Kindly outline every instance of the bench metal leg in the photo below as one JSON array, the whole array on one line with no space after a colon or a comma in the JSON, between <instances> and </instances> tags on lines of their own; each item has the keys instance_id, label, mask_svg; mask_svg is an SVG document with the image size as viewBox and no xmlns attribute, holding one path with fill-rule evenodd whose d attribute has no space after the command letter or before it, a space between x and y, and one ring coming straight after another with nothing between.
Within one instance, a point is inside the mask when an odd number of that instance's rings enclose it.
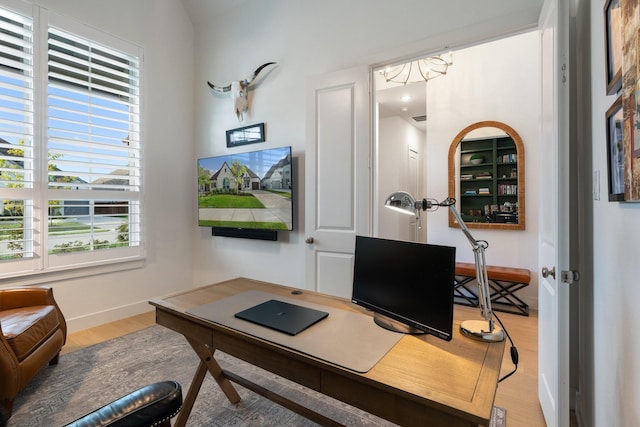
<instances>
[{"instance_id":1,"label":"bench metal leg","mask_svg":"<svg viewBox=\"0 0 640 427\"><path fill-rule=\"evenodd\" d=\"M529 283L521 283L504 281L500 281L493 279L489 279L488 284L491 291L490 297L493 310L522 315L529 316L529 306L514 293L527 286ZM475 285L475 277L457 275L454 279L454 303L474 307L479 307L479 300L477 294L477 285ZM468 286L473 282L475 286Z\"/></svg>"},{"instance_id":2,"label":"bench metal leg","mask_svg":"<svg viewBox=\"0 0 640 427\"><path fill-rule=\"evenodd\" d=\"M501 311L528 316L529 312L529 306L516 295L515 292L527 286L529 284L492 280L490 278L489 283L490 287L493 291L490 296L493 308L497 311L500 307L504 308Z\"/></svg>"},{"instance_id":3,"label":"bench metal leg","mask_svg":"<svg viewBox=\"0 0 640 427\"><path fill-rule=\"evenodd\" d=\"M454 276L454 301L458 304L474 307L476 307L480 304L477 296L477 292L467 287L467 283L468 284L475 280L475 277L459 276Z\"/></svg>"}]
</instances>

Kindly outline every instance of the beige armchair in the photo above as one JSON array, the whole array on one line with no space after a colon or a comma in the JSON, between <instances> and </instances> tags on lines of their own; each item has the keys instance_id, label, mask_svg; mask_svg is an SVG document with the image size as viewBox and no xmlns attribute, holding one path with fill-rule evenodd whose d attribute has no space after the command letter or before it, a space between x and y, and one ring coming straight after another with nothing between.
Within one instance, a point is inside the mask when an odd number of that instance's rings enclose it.
<instances>
[{"instance_id":1,"label":"beige armchair","mask_svg":"<svg viewBox=\"0 0 640 427\"><path fill-rule=\"evenodd\" d=\"M52 365L57 364L60 351L66 340L67 329L65 320L53 296L52 289L47 287L22 287L0 289L0 407L4 408L10 417L12 411L14 398L28 383L38 371L48 364Z\"/></svg>"}]
</instances>

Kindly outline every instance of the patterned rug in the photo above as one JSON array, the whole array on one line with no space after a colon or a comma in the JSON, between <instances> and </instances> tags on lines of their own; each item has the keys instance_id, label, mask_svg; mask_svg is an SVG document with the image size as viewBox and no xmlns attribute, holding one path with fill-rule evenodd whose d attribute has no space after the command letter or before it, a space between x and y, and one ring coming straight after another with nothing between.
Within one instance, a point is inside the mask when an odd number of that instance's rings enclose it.
<instances>
[{"instance_id":1,"label":"patterned rug","mask_svg":"<svg viewBox=\"0 0 640 427\"><path fill-rule=\"evenodd\" d=\"M156 325L137 332L61 356L58 366L45 368L15 399L13 415L9 421L8 427L60 426L72 421L88 412L149 383L171 379L180 382L185 396L198 364L198 358L181 335ZM240 386L235 385L242 399L238 405L231 405L213 379L208 375L203 384L188 422L187 426L315 426L316 424ZM227 369L335 420L347 426L393 426L393 424L256 367L223 353L215 353L222 368ZM506 410L494 407L491 427L504 427L506 423Z\"/></svg>"}]
</instances>

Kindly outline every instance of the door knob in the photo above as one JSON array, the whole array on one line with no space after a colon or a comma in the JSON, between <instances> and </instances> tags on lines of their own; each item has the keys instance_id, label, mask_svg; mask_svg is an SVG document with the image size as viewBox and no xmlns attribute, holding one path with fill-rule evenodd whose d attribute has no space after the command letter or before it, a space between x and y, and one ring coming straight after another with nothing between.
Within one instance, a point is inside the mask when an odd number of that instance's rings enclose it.
<instances>
[{"instance_id":1,"label":"door knob","mask_svg":"<svg viewBox=\"0 0 640 427\"><path fill-rule=\"evenodd\" d=\"M310 236L308 236L307 238L306 236L305 243L309 244L313 244L314 242L314 238Z\"/></svg>"},{"instance_id":2,"label":"door knob","mask_svg":"<svg viewBox=\"0 0 640 427\"><path fill-rule=\"evenodd\" d=\"M554 280L556 277L555 265L553 268L549 270L547 267L543 267L541 272L543 278L548 278L550 275Z\"/></svg>"}]
</instances>

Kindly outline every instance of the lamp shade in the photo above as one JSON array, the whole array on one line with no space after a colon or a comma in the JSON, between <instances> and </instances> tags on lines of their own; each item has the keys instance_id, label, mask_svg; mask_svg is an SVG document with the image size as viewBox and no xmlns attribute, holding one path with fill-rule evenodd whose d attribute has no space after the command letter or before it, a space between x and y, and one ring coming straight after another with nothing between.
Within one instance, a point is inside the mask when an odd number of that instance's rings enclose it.
<instances>
[{"instance_id":1,"label":"lamp shade","mask_svg":"<svg viewBox=\"0 0 640 427\"><path fill-rule=\"evenodd\" d=\"M407 214L414 215L416 212L416 202L414 198L409 193L402 191L392 193L386 200L385 203L385 207L389 208L402 213Z\"/></svg>"}]
</instances>

